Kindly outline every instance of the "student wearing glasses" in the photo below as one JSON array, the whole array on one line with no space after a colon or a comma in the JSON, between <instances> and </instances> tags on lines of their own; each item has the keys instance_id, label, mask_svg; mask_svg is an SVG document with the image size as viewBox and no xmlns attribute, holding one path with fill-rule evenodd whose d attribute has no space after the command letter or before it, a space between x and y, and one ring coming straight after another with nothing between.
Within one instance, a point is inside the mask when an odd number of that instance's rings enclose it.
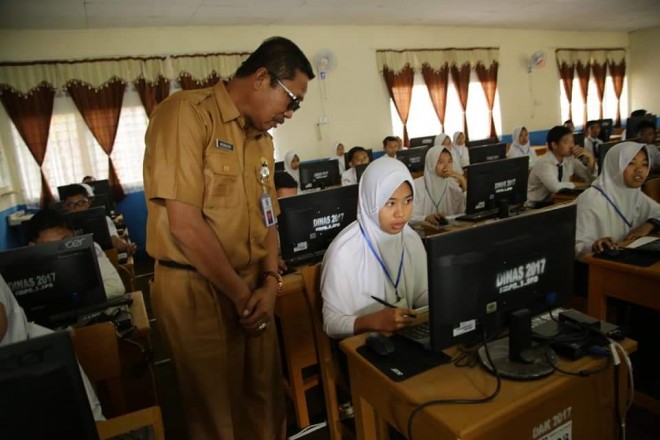
<instances>
[{"instance_id":1,"label":"student wearing glasses","mask_svg":"<svg viewBox=\"0 0 660 440\"><path fill-rule=\"evenodd\" d=\"M63 206L67 212L78 212L86 210L90 208L91 202L88 190L82 184L74 184L67 187L67 194L63 202ZM106 217L108 231L115 249L120 252L126 252L131 255L135 253L137 247L135 243L129 243L120 238L116 227L113 221L107 215Z\"/></svg>"},{"instance_id":2,"label":"student wearing glasses","mask_svg":"<svg viewBox=\"0 0 660 440\"><path fill-rule=\"evenodd\" d=\"M190 439L283 439L285 434L285 406L276 327L273 316L276 296L282 288L282 279L278 272L278 243L275 219L280 210L274 184L273 141L267 131L289 120L300 107L314 74L308 59L292 41L281 37L273 37L263 42L241 65L231 79L204 89L177 92L160 103L151 117L145 138L144 185L147 202L147 252L156 260L151 295L155 318L171 354L180 385Z\"/></svg>"}]
</instances>

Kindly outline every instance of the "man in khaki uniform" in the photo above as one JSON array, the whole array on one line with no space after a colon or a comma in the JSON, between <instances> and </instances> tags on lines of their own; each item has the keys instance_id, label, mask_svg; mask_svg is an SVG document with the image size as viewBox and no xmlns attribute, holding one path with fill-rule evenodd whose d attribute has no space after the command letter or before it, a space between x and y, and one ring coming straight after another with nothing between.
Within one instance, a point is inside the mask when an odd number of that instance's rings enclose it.
<instances>
[{"instance_id":1,"label":"man in khaki uniform","mask_svg":"<svg viewBox=\"0 0 660 440\"><path fill-rule=\"evenodd\" d=\"M275 298L282 285L277 266L278 256L277 234L273 221L279 210L273 183L273 146L271 137L266 131L291 118L305 96L308 82L314 75L308 60L294 43L284 38L275 37L265 41L241 66L233 79L206 89L178 92L161 103L153 114L147 131L144 167L144 185L148 208L147 251L157 262L151 291L153 308L158 325L171 351L183 398L190 439L279 439L284 437L285 427L284 403L276 330L273 320Z\"/></svg>"}]
</instances>

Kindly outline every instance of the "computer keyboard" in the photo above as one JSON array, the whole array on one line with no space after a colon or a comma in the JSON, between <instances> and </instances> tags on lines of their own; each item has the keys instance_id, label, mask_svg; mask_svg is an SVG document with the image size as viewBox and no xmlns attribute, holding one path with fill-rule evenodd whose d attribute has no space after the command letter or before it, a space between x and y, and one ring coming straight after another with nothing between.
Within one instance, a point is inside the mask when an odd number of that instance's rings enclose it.
<instances>
[{"instance_id":1,"label":"computer keyboard","mask_svg":"<svg viewBox=\"0 0 660 440\"><path fill-rule=\"evenodd\" d=\"M456 220L463 221L468 221L475 222L495 218L499 215L499 210L496 209L492 210L487 210L475 213L463 215L456 218Z\"/></svg>"},{"instance_id":2,"label":"computer keyboard","mask_svg":"<svg viewBox=\"0 0 660 440\"><path fill-rule=\"evenodd\" d=\"M399 335L414 342L418 343L422 345L427 349L431 348L430 347L430 329L428 321L423 323L407 327L406 327L396 332Z\"/></svg>"},{"instance_id":3,"label":"computer keyboard","mask_svg":"<svg viewBox=\"0 0 660 440\"><path fill-rule=\"evenodd\" d=\"M132 304L133 299L130 294L124 295L112 298L104 302L83 307L76 309L70 310L53 315L49 317L49 322L54 325L65 323L69 323L83 320L90 321L102 313L109 308Z\"/></svg>"}]
</instances>

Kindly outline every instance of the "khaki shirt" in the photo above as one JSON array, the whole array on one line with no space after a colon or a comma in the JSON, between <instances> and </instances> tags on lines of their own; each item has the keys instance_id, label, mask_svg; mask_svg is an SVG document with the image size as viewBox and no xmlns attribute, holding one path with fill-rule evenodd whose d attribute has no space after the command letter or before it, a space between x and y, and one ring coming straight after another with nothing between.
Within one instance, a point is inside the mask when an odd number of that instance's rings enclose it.
<instances>
[{"instance_id":1,"label":"khaki shirt","mask_svg":"<svg viewBox=\"0 0 660 440\"><path fill-rule=\"evenodd\" d=\"M267 232L260 206L260 198L264 192L259 180L262 161L266 161L270 170L267 188L276 214L280 213L273 181L274 172L273 145L270 135L246 127L246 121L229 97L223 81L211 88L175 93L159 105L153 114L145 137L146 147L144 162L144 186L148 209L147 230L147 252L155 259L190 264L175 241L170 231L164 200L176 200L201 208L206 221L220 241L234 269L240 270L260 262L267 254L264 241Z\"/></svg>"}]
</instances>

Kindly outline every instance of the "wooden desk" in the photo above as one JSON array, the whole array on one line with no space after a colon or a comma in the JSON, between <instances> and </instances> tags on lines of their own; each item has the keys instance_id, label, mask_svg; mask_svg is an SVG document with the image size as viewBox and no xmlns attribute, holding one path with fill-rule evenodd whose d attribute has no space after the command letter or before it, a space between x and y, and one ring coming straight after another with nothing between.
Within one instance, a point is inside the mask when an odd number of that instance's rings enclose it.
<instances>
[{"instance_id":1,"label":"wooden desk","mask_svg":"<svg viewBox=\"0 0 660 440\"><path fill-rule=\"evenodd\" d=\"M307 377L303 377L303 369L318 364L312 323L305 295L302 273L298 271L284 277L284 285L276 300L275 307L275 314L279 320L282 337L282 344L281 351L287 368L288 378L285 382L285 390L293 402L298 426L302 428L310 424L305 392L320 383L318 374L314 374Z\"/></svg>"},{"instance_id":2,"label":"wooden desk","mask_svg":"<svg viewBox=\"0 0 660 440\"><path fill-rule=\"evenodd\" d=\"M539 439L559 427L569 424L573 439L616 439L614 408L614 369L610 368L604 372L583 378L556 373L542 380L527 382L503 380L500 394L491 402L480 404L436 405L422 410L414 419L413 439L457 439L466 440L505 439ZM417 405L435 399L451 399L480 398L490 395L496 387L496 378L480 368L458 368L449 364L434 368L401 382L393 382L355 351L367 339L365 334L345 339L340 345L348 357L352 399L356 414L357 439L378 439L376 420L381 417L406 435L408 418ZM560 361L560 367L570 371L590 370L602 365L603 359L584 358L575 362ZM627 339L623 345L628 352L636 350L636 342ZM628 396L621 387L622 402Z\"/></svg>"},{"instance_id":3,"label":"wooden desk","mask_svg":"<svg viewBox=\"0 0 660 440\"><path fill-rule=\"evenodd\" d=\"M617 298L638 305L660 311L660 261L649 267L640 267L597 258L590 254L584 257L583 261L589 265L588 313L598 319L605 319L607 312L607 297Z\"/></svg>"}]
</instances>

